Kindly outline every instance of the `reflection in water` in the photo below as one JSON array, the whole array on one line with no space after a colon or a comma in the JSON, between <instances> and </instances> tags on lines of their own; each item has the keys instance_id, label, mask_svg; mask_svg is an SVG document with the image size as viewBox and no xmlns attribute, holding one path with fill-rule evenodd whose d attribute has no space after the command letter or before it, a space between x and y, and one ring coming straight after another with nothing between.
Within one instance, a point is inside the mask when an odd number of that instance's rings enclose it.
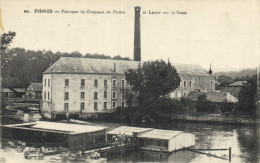
<instances>
[{"instance_id":1,"label":"reflection in water","mask_svg":"<svg viewBox=\"0 0 260 163\"><path fill-rule=\"evenodd\" d=\"M196 134L196 148L205 149L212 149L227 148L232 147L232 162L259 162L259 158L257 156L257 143L259 143L257 137L257 126L236 125L220 124L189 123L185 122L167 122L169 123L149 124L141 124L136 126L143 127L150 127L154 128L163 129L179 130L188 132ZM119 154L109 155L108 162L153 162L151 161L159 162L222 162L228 162L229 152L228 150L224 151L203 151L203 152L218 156L225 159L221 159L207 156L207 155L200 154L189 151L178 151L171 154L166 154L164 153L161 157L159 152L154 152L142 150L130 152L126 152Z\"/></svg>"}]
</instances>

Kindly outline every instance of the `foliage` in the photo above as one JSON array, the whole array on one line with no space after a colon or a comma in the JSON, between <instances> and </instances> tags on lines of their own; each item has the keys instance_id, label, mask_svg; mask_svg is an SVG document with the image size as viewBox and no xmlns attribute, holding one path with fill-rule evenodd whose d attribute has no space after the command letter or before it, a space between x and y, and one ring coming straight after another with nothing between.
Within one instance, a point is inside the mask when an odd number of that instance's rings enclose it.
<instances>
[{"instance_id":1,"label":"foliage","mask_svg":"<svg viewBox=\"0 0 260 163\"><path fill-rule=\"evenodd\" d=\"M123 58L119 56L112 57L99 54L92 54L87 53L84 57L80 52L64 53L58 52L54 53L51 51L46 51L44 50L40 51L26 50L22 48L7 49L2 55L1 61L1 65L3 68L2 72L3 80L3 86L10 88L26 88L32 82L42 82L42 73L56 61L61 57L80 57L99 58L103 59L107 58L112 59L116 59L129 60L129 58Z\"/></svg>"},{"instance_id":2,"label":"foliage","mask_svg":"<svg viewBox=\"0 0 260 163\"><path fill-rule=\"evenodd\" d=\"M224 75L220 75L217 79L218 82L220 82L220 85L218 86L223 87L234 82L234 79L233 81L232 77Z\"/></svg>"},{"instance_id":3,"label":"foliage","mask_svg":"<svg viewBox=\"0 0 260 163\"><path fill-rule=\"evenodd\" d=\"M257 72L256 68L251 68L253 69L243 69L239 71L235 71L221 72L217 72L213 74L218 77L221 75L223 75L231 77L233 79L238 78L236 79L243 78L243 77L246 78L246 76L252 77L252 76L257 74ZM237 81L239 80L235 80Z\"/></svg>"},{"instance_id":4,"label":"foliage","mask_svg":"<svg viewBox=\"0 0 260 163\"><path fill-rule=\"evenodd\" d=\"M146 119L151 120L155 119L159 116L161 108L162 103L159 101L167 97L169 93L173 91L179 86L180 80L179 76L175 68L169 62L167 63L163 61L155 60L157 61L146 62L142 64L144 65L139 65L138 69L128 69L125 73L125 78L131 86L131 90L126 91L126 94L128 109L127 113L131 120L134 121L138 119Z\"/></svg>"},{"instance_id":5,"label":"foliage","mask_svg":"<svg viewBox=\"0 0 260 163\"><path fill-rule=\"evenodd\" d=\"M9 31L8 33L3 33L1 36L0 49L1 51L5 51L7 47L11 44L13 39L16 35L16 33L14 32Z\"/></svg>"},{"instance_id":6,"label":"foliage","mask_svg":"<svg viewBox=\"0 0 260 163\"><path fill-rule=\"evenodd\" d=\"M256 75L251 78L252 79L247 80L247 83L241 89L238 96L239 101L237 105L238 112L239 111L243 113L254 115L256 115L256 111L257 107L256 108L257 90L257 77Z\"/></svg>"}]
</instances>

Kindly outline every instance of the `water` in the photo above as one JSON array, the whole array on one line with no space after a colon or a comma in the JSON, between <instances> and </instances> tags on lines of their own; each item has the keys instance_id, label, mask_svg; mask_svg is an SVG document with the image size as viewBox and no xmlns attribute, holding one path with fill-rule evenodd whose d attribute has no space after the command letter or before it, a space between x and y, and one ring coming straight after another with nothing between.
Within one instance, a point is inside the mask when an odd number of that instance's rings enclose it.
<instances>
[{"instance_id":1,"label":"water","mask_svg":"<svg viewBox=\"0 0 260 163\"><path fill-rule=\"evenodd\" d=\"M196 148L202 148L206 149L210 148L212 149L227 148L231 147L232 150L231 161L236 163L243 162L260 162L260 160L257 154L257 144L259 144L259 136L257 139L257 129L260 129L255 125L240 125L218 124L191 123L183 122L166 122L168 123L150 124L143 124L138 127L149 127L162 129L179 130L194 133L196 136ZM122 151L122 154L111 154L107 156L109 162L175 162L216 162L228 162L229 155L229 151L201 151L207 153L221 157L222 158L217 158L203 154L196 153L189 151L178 151L171 154L164 154L160 157L159 152L155 152L142 150L136 150L138 151L126 152Z\"/></svg>"}]
</instances>

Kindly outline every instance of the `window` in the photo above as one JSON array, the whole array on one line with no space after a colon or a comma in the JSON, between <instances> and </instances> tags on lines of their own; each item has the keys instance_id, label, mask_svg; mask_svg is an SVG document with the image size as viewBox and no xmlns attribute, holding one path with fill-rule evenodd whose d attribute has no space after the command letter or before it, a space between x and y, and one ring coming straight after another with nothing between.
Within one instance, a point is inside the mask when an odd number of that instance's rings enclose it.
<instances>
[{"instance_id":1,"label":"window","mask_svg":"<svg viewBox=\"0 0 260 163\"><path fill-rule=\"evenodd\" d=\"M48 93L48 101L49 99L49 91Z\"/></svg>"},{"instance_id":2,"label":"window","mask_svg":"<svg viewBox=\"0 0 260 163\"><path fill-rule=\"evenodd\" d=\"M81 92L81 99L84 99L85 97L85 92Z\"/></svg>"},{"instance_id":3,"label":"window","mask_svg":"<svg viewBox=\"0 0 260 163\"><path fill-rule=\"evenodd\" d=\"M187 96L187 92L182 92L185 94L182 96L186 97Z\"/></svg>"},{"instance_id":4,"label":"window","mask_svg":"<svg viewBox=\"0 0 260 163\"><path fill-rule=\"evenodd\" d=\"M125 91L123 89L121 93L121 98L124 99L125 97Z\"/></svg>"},{"instance_id":5,"label":"window","mask_svg":"<svg viewBox=\"0 0 260 163\"><path fill-rule=\"evenodd\" d=\"M64 103L64 110L67 111L68 111L69 107L69 104L68 103Z\"/></svg>"},{"instance_id":6,"label":"window","mask_svg":"<svg viewBox=\"0 0 260 163\"><path fill-rule=\"evenodd\" d=\"M116 91L113 91L112 96L113 99L116 99Z\"/></svg>"},{"instance_id":7,"label":"window","mask_svg":"<svg viewBox=\"0 0 260 163\"><path fill-rule=\"evenodd\" d=\"M98 110L98 105L97 107L98 103L96 102L94 102L94 110Z\"/></svg>"},{"instance_id":8,"label":"window","mask_svg":"<svg viewBox=\"0 0 260 163\"><path fill-rule=\"evenodd\" d=\"M107 102L104 102L104 109L107 109Z\"/></svg>"},{"instance_id":9,"label":"window","mask_svg":"<svg viewBox=\"0 0 260 163\"><path fill-rule=\"evenodd\" d=\"M123 78L121 81L121 87L124 87L125 85L125 80Z\"/></svg>"},{"instance_id":10,"label":"window","mask_svg":"<svg viewBox=\"0 0 260 163\"><path fill-rule=\"evenodd\" d=\"M94 81L94 86L97 87L98 87L98 80L96 78Z\"/></svg>"},{"instance_id":11,"label":"window","mask_svg":"<svg viewBox=\"0 0 260 163\"><path fill-rule=\"evenodd\" d=\"M65 79L65 86L69 86L69 79Z\"/></svg>"},{"instance_id":12,"label":"window","mask_svg":"<svg viewBox=\"0 0 260 163\"><path fill-rule=\"evenodd\" d=\"M107 87L107 80L104 80L104 87Z\"/></svg>"},{"instance_id":13,"label":"window","mask_svg":"<svg viewBox=\"0 0 260 163\"><path fill-rule=\"evenodd\" d=\"M184 87L187 87L187 81L184 81Z\"/></svg>"},{"instance_id":14,"label":"window","mask_svg":"<svg viewBox=\"0 0 260 163\"><path fill-rule=\"evenodd\" d=\"M48 79L48 87L50 87L50 79Z\"/></svg>"},{"instance_id":15,"label":"window","mask_svg":"<svg viewBox=\"0 0 260 163\"><path fill-rule=\"evenodd\" d=\"M213 85L213 81L211 79L210 81L210 85Z\"/></svg>"},{"instance_id":16,"label":"window","mask_svg":"<svg viewBox=\"0 0 260 163\"><path fill-rule=\"evenodd\" d=\"M46 86L46 80L45 78L44 82L45 88Z\"/></svg>"},{"instance_id":17,"label":"window","mask_svg":"<svg viewBox=\"0 0 260 163\"><path fill-rule=\"evenodd\" d=\"M189 87L192 87L192 81L189 81Z\"/></svg>"},{"instance_id":18,"label":"window","mask_svg":"<svg viewBox=\"0 0 260 163\"><path fill-rule=\"evenodd\" d=\"M46 100L46 92L44 92L44 100Z\"/></svg>"},{"instance_id":19,"label":"window","mask_svg":"<svg viewBox=\"0 0 260 163\"><path fill-rule=\"evenodd\" d=\"M122 101L121 106L123 109L125 107L125 103L126 102Z\"/></svg>"},{"instance_id":20,"label":"window","mask_svg":"<svg viewBox=\"0 0 260 163\"><path fill-rule=\"evenodd\" d=\"M85 85L85 79L81 79L81 87L84 87Z\"/></svg>"},{"instance_id":21,"label":"window","mask_svg":"<svg viewBox=\"0 0 260 163\"><path fill-rule=\"evenodd\" d=\"M65 92L65 100L69 100L69 92Z\"/></svg>"},{"instance_id":22,"label":"window","mask_svg":"<svg viewBox=\"0 0 260 163\"><path fill-rule=\"evenodd\" d=\"M116 79L113 79L112 84L113 87L116 87Z\"/></svg>"},{"instance_id":23,"label":"window","mask_svg":"<svg viewBox=\"0 0 260 163\"><path fill-rule=\"evenodd\" d=\"M115 108L116 108L116 102L114 100L112 103L112 107Z\"/></svg>"},{"instance_id":24,"label":"window","mask_svg":"<svg viewBox=\"0 0 260 163\"><path fill-rule=\"evenodd\" d=\"M80 110L84 110L85 108L85 104L86 103L82 102L81 101Z\"/></svg>"},{"instance_id":25,"label":"window","mask_svg":"<svg viewBox=\"0 0 260 163\"><path fill-rule=\"evenodd\" d=\"M97 100L98 98L98 92L94 92L94 99Z\"/></svg>"},{"instance_id":26,"label":"window","mask_svg":"<svg viewBox=\"0 0 260 163\"><path fill-rule=\"evenodd\" d=\"M104 99L108 98L107 97L107 91L104 91Z\"/></svg>"}]
</instances>

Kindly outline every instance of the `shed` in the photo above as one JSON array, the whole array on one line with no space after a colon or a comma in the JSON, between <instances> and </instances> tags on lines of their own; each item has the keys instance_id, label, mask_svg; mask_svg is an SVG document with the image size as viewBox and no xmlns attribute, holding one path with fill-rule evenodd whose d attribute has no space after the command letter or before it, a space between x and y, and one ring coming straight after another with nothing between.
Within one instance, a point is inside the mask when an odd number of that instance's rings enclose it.
<instances>
[{"instance_id":1,"label":"shed","mask_svg":"<svg viewBox=\"0 0 260 163\"><path fill-rule=\"evenodd\" d=\"M100 143L105 143L105 131L106 127L102 126L94 125L85 125L65 123L53 122L42 121L38 121L33 123L27 123L11 125L3 125L3 137L7 139L11 139L25 141L28 145L39 146L65 147L73 150L81 148L84 148L84 146L94 145Z\"/></svg>"},{"instance_id":2,"label":"shed","mask_svg":"<svg viewBox=\"0 0 260 163\"><path fill-rule=\"evenodd\" d=\"M112 136L114 135L123 134L127 137L132 137L137 135L138 134L148 131L152 130L154 128L145 128L135 127L125 126L121 126L119 127L114 129L106 133L106 136L107 142L111 142L112 140Z\"/></svg>"},{"instance_id":3,"label":"shed","mask_svg":"<svg viewBox=\"0 0 260 163\"><path fill-rule=\"evenodd\" d=\"M153 129L153 130L142 133L138 135L139 147L142 149L159 151L162 150L166 152L171 152L177 150L178 150L189 147L195 146L195 135L190 133L186 133L182 131L165 130L157 129Z\"/></svg>"},{"instance_id":4,"label":"shed","mask_svg":"<svg viewBox=\"0 0 260 163\"><path fill-rule=\"evenodd\" d=\"M42 87L43 87L42 83L31 83L26 90L26 95L30 98L41 98L42 91Z\"/></svg>"},{"instance_id":5,"label":"shed","mask_svg":"<svg viewBox=\"0 0 260 163\"><path fill-rule=\"evenodd\" d=\"M12 89L14 93L17 98L22 98L23 95L25 95L25 88L14 88Z\"/></svg>"}]
</instances>

